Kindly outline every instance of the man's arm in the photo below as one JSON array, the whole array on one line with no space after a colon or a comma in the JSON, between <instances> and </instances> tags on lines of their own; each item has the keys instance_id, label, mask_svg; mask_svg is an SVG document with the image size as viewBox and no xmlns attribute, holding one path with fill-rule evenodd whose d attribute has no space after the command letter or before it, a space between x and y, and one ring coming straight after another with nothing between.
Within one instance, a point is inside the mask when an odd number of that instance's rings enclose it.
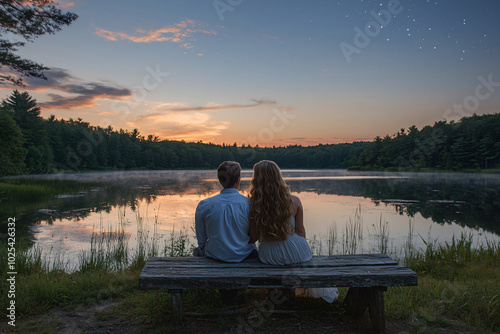
<instances>
[{"instance_id":1,"label":"man's arm","mask_svg":"<svg viewBox=\"0 0 500 334\"><path fill-rule=\"evenodd\" d=\"M207 240L207 237L205 225L203 217L204 215L204 210L205 206L204 206L201 201L196 208L195 219L195 224L196 236L198 243L198 248L203 254L204 252L205 244Z\"/></svg>"}]
</instances>

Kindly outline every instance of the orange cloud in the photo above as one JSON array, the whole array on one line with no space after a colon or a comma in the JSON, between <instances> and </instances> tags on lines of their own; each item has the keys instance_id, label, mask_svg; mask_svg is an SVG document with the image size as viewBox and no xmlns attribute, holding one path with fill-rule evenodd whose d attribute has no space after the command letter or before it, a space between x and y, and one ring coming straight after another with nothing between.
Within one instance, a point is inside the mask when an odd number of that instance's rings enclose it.
<instances>
[{"instance_id":1,"label":"orange cloud","mask_svg":"<svg viewBox=\"0 0 500 334\"><path fill-rule=\"evenodd\" d=\"M58 1L57 6L64 8L67 8L75 6L75 2L71 1L67 2L59 2Z\"/></svg>"},{"instance_id":2,"label":"orange cloud","mask_svg":"<svg viewBox=\"0 0 500 334\"><path fill-rule=\"evenodd\" d=\"M107 111L105 112L101 112L97 113L97 115L102 116L115 116L119 114L118 112L114 111Z\"/></svg>"},{"instance_id":3,"label":"orange cloud","mask_svg":"<svg viewBox=\"0 0 500 334\"><path fill-rule=\"evenodd\" d=\"M188 49L193 47L189 41L193 40L192 35L196 33L200 33L216 35L218 33L212 30L203 29L201 25L192 20L188 19L178 23L160 28L160 29L147 31L140 28L136 29L137 35L131 35L120 32L115 32L99 28L96 29L96 34L99 36L112 41L123 40L129 40L136 43L165 42L171 42L178 43L180 47Z\"/></svg>"},{"instance_id":4,"label":"orange cloud","mask_svg":"<svg viewBox=\"0 0 500 334\"><path fill-rule=\"evenodd\" d=\"M196 141L200 140L207 141L212 141L217 137L221 135L222 131L229 127L230 122L224 121L212 121L212 116L206 113L197 112L193 113L179 113L157 114L152 114L145 117L138 117L136 121L126 123L129 127L138 129L143 133L153 133L161 138L172 140Z\"/></svg>"},{"instance_id":5,"label":"orange cloud","mask_svg":"<svg viewBox=\"0 0 500 334\"><path fill-rule=\"evenodd\" d=\"M202 111L213 111L229 109L234 109L249 108L263 106L276 106L277 104L276 102L270 100L263 99L259 100L251 100L255 103L251 104L243 104L219 105L221 104L210 103L205 106L190 107L182 105L180 106L176 106L170 107L165 109L165 111L170 112L179 112ZM147 115L142 118L146 118L150 116Z\"/></svg>"}]
</instances>

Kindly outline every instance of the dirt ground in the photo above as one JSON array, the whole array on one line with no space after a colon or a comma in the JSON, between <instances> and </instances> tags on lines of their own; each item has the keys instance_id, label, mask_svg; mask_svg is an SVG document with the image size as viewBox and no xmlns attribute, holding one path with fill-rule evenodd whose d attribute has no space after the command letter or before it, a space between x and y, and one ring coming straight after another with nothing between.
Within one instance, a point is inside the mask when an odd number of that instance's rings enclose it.
<instances>
[{"instance_id":1,"label":"dirt ground","mask_svg":"<svg viewBox=\"0 0 500 334\"><path fill-rule=\"evenodd\" d=\"M183 326L174 326L170 324L165 324L161 326L145 323L142 319L131 317L125 319L116 311L120 306L121 301L115 300L101 303L97 305L82 307L75 309L58 309L41 316L25 320L22 325L18 324L15 328L8 326L3 322L0 326L0 333L24 333L97 334L118 333L122 334L153 333L177 333L181 334L196 333L280 333L376 333L372 328L368 313L361 317L354 318L323 311L281 310L275 310L265 313L256 313L248 312L248 307L226 311L215 311L211 313L184 313ZM387 321L386 325L387 333L470 333L466 331L445 328L430 328L420 324L410 325L401 321L397 322Z\"/></svg>"}]
</instances>

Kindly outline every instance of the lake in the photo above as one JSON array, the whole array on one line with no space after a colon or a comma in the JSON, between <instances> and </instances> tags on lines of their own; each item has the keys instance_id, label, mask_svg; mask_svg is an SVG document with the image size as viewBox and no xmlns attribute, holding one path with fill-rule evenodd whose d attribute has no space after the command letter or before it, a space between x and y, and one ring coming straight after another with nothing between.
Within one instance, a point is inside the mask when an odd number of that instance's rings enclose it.
<instances>
[{"instance_id":1,"label":"lake","mask_svg":"<svg viewBox=\"0 0 500 334\"><path fill-rule=\"evenodd\" d=\"M450 242L453 236L458 237L463 233L472 235L475 243L500 240L500 175L475 174L351 172L344 170L283 170L283 175L292 192L301 199L304 209L304 222L308 238L315 254L380 252L382 243L391 254L401 253L405 247L420 248L427 242ZM214 171L129 171L42 175L37 177L51 179L65 179L104 182L107 186L97 187L82 193L60 195L49 203L22 214L17 220L31 226L29 230L37 246L50 256L62 258L71 266L75 264L82 252L90 248L92 235L110 240L121 236L131 251L137 248L138 240L148 240L162 247L167 245L180 234L186 235L191 245L195 245L194 230L194 213L199 201L218 193L221 189ZM247 196L252 170L243 170L240 193Z\"/></svg>"}]
</instances>

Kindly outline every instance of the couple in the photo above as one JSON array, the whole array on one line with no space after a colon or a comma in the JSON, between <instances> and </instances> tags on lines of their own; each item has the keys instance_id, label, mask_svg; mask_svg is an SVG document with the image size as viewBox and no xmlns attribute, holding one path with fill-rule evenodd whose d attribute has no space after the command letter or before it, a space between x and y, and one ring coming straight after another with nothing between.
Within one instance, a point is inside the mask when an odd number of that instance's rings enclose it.
<instances>
[{"instance_id":1,"label":"couple","mask_svg":"<svg viewBox=\"0 0 500 334\"><path fill-rule=\"evenodd\" d=\"M276 265L283 265L307 262L312 258L312 253L307 241L303 220L303 209L299 198L292 195L282 176L279 168L274 162L264 160L254 165L252 178L248 198L238 192L241 176L241 168L239 163L230 161L223 162L217 169L217 176L223 188L219 194L201 201L198 205L195 216L195 224L198 247L194 251L193 255L204 256L227 262L240 262L246 259L258 257L261 262ZM338 295L337 289L332 288L308 290L313 297L321 297L331 303ZM254 244L260 240L258 253Z\"/></svg>"}]
</instances>

